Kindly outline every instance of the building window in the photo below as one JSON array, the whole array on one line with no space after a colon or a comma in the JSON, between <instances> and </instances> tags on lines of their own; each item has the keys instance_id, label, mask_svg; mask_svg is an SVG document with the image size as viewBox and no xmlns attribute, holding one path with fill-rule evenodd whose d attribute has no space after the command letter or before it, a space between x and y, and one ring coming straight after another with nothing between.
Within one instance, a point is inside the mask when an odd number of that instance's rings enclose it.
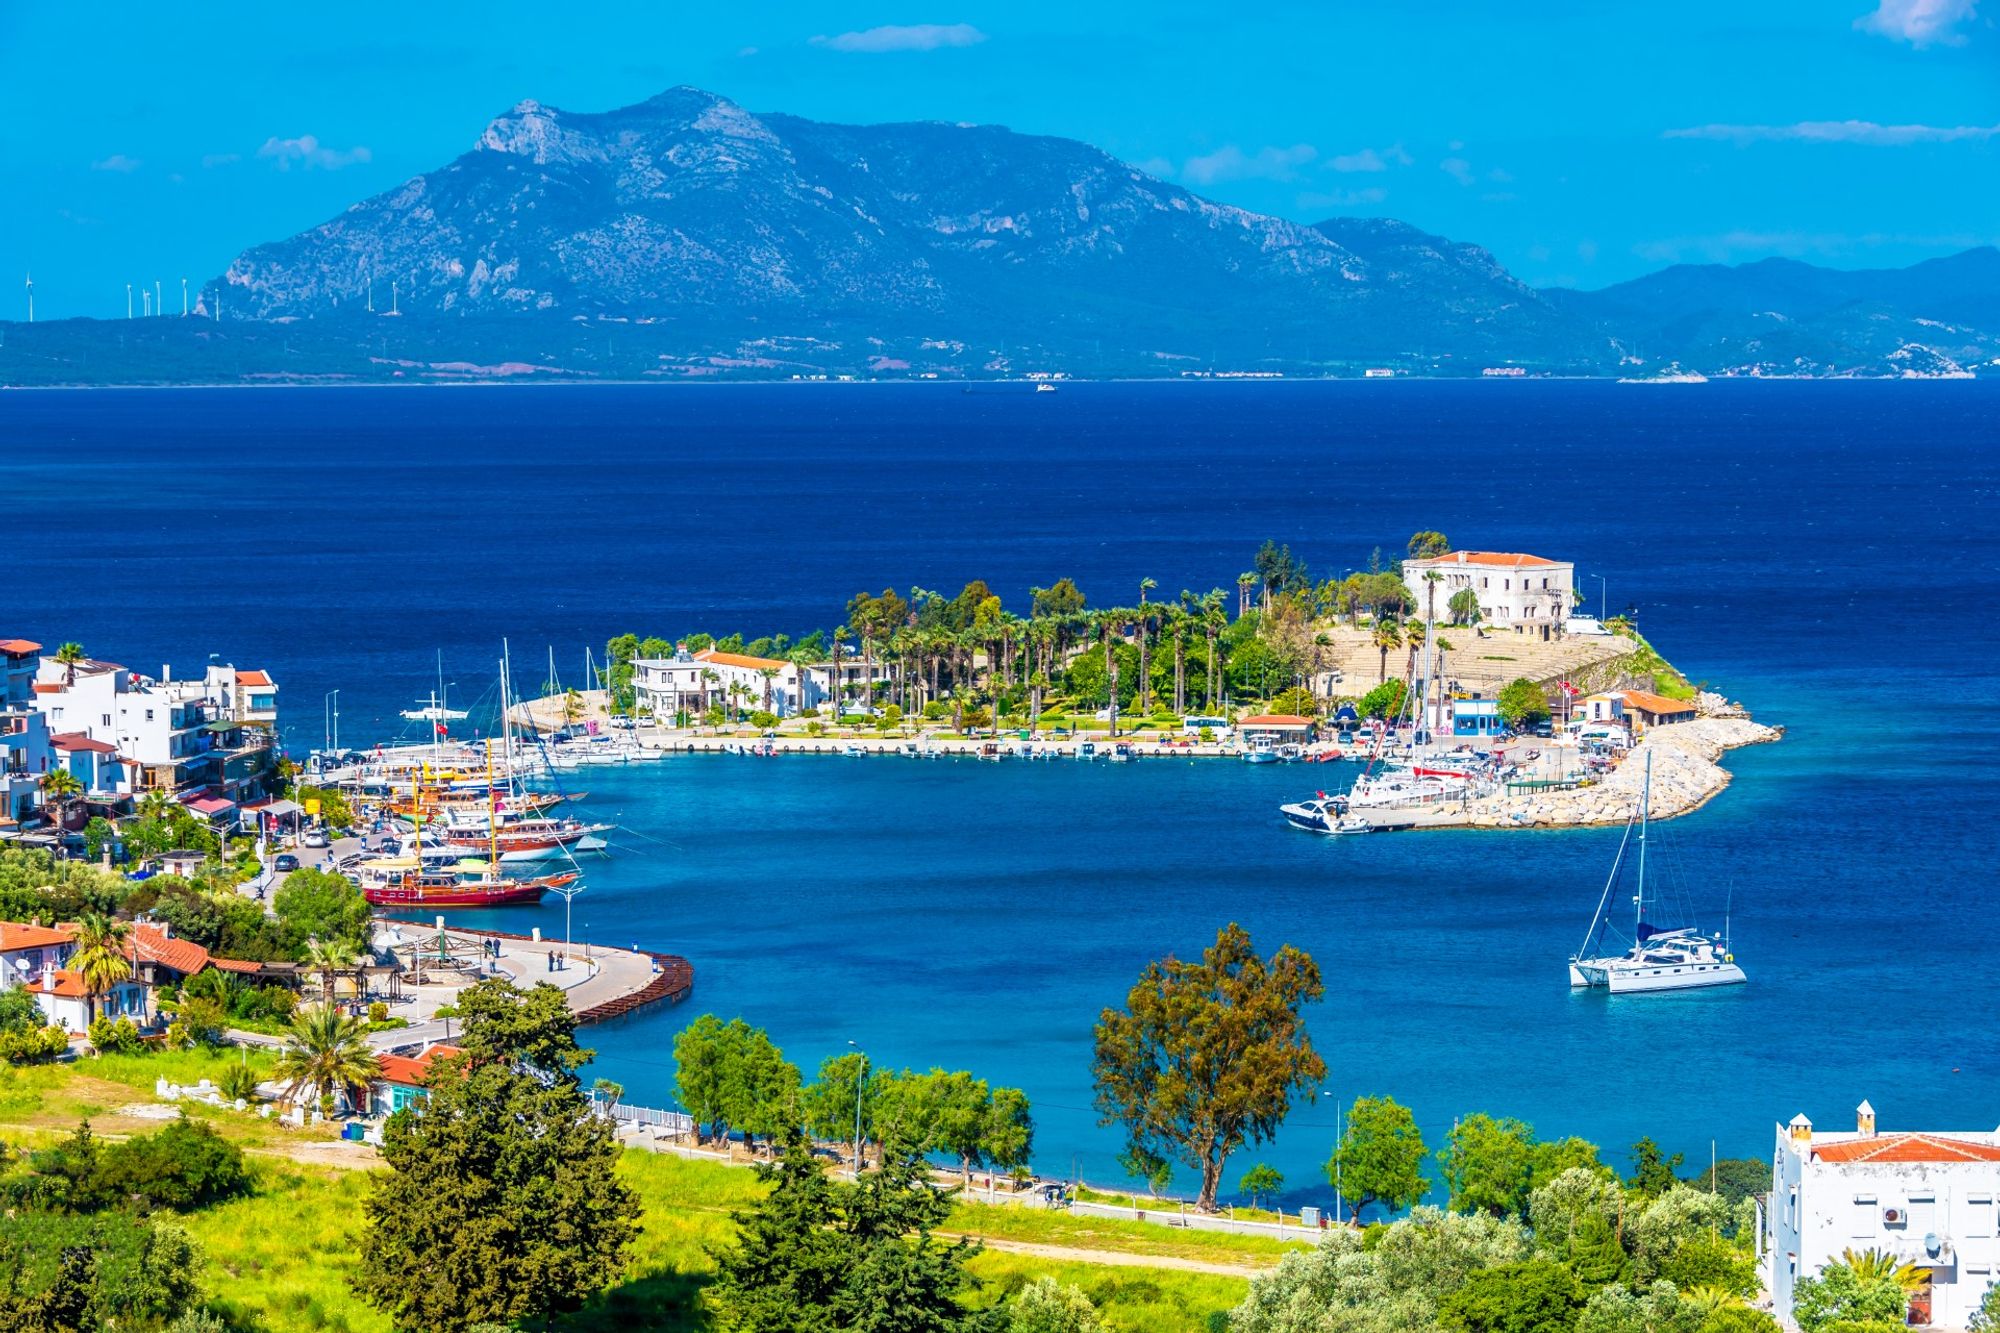
<instances>
[{"instance_id":1,"label":"building window","mask_svg":"<svg viewBox=\"0 0 2000 1333\"><path fill-rule=\"evenodd\" d=\"M154 720L154 711L150 708L145 711L145 719L148 723Z\"/></svg>"}]
</instances>

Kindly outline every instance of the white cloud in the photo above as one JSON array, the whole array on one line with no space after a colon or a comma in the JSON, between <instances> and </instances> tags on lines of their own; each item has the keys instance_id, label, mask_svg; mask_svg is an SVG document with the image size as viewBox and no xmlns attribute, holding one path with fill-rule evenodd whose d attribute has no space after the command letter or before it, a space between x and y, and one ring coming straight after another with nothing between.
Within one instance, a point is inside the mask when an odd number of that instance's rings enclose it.
<instances>
[{"instance_id":1,"label":"white cloud","mask_svg":"<svg viewBox=\"0 0 2000 1333\"><path fill-rule=\"evenodd\" d=\"M1287 148L1265 147L1250 155L1232 143L1210 154L1189 159L1180 170L1182 178L1195 185L1207 185L1220 182L1250 179L1291 180L1298 168L1316 160L1318 151L1309 145L1299 144Z\"/></svg>"},{"instance_id":2,"label":"white cloud","mask_svg":"<svg viewBox=\"0 0 2000 1333\"><path fill-rule=\"evenodd\" d=\"M1413 160L1400 143L1383 150L1365 148L1353 153L1339 155L1329 160L1327 165L1336 172L1350 173L1357 172L1373 173L1386 171L1392 166L1410 166Z\"/></svg>"},{"instance_id":3,"label":"white cloud","mask_svg":"<svg viewBox=\"0 0 2000 1333\"><path fill-rule=\"evenodd\" d=\"M1669 139L1698 139L1730 141L1740 144L1764 141L1793 141L1817 143L1845 143L1872 146L1902 146L1918 143L1981 141L2000 137L2000 125L1943 127L1916 124L1884 125L1867 120L1801 122L1789 125L1749 125L1715 124L1669 130L1662 136Z\"/></svg>"},{"instance_id":4,"label":"white cloud","mask_svg":"<svg viewBox=\"0 0 2000 1333\"><path fill-rule=\"evenodd\" d=\"M1463 158L1455 157L1443 160L1439 165L1440 169L1450 175L1461 185L1469 186L1474 182L1475 176L1470 163Z\"/></svg>"},{"instance_id":5,"label":"white cloud","mask_svg":"<svg viewBox=\"0 0 2000 1333\"><path fill-rule=\"evenodd\" d=\"M1380 204L1388 198L1388 191L1381 187L1369 187L1352 191L1336 191L1328 193L1309 192L1299 196L1298 203L1301 208L1307 209L1364 207Z\"/></svg>"},{"instance_id":6,"label":"white cloud","mask_svg":"<svg viewBox=\"0 0 2000 1333\"><path fill-rule=\"evenodd\" d=\"M121 153L115 153L101 160L95 161L91 164L93 170L121 173L129 173L137 169L141 164L139 160Z\"/></svg>"},{"instance_id":7,"label":"white cloud","mask_svg":"<svg viewBox=\"0 0 2000 1333\"><path fill-rule=\"evenodd\" d=\"M240 161L240 155L235 153L204 155L201 160L201 165L206 169L232 164Z\"/></svg>"},{"instance_id":8,"label":"white cloud","mask_svg":"<svg viewBox=\"0 0 2000 1333\"><path fill-rule=\"evenodd\" d=\"M811 39L813 45L849 53L875 53L931 50L974 46L987 40L987 35L970 23L951 24L888 25L830 36L816 36Z\"/></svg>"},{"instance_id":9,"label":"white cloud","mask_svg":"<svg viewBox=\"0 0 2000 1333\"><path fill-rule=\"evenodd\" d=\"M1967 39L1956 30L1959 24L1974 17L1979 0L1880 0L1876 10L1855 20L1854 28L1898 40L1907 41L1919 48L1934 44L1961 45Z\"/></svg>"},{"instance_id":10,"label":"white cloud","mask_svg":"<svg viewBox=\"0 0 2000 1333\"><path fill-rule=\"evenodd\" d=\"M369 162L373 154L363 145L347 150L337 150L324 146L312 134L283 139L272 136L257 151L257 157L274 161L281 170L289 170L295 162L306 168L338 169L350 165Z\"/></svg>"},{"instance_id":11,"label":"white cloud","mask_svg":"<svg viewBox=\"0 0 2000 1333\"><path fill-rule=\"evenodd\" d=\"M1167 178L1176 174L1176 166L1170 159L1151 157L1130 164L1138 170L1158 178Z\"/></svg>"}]
</instances>

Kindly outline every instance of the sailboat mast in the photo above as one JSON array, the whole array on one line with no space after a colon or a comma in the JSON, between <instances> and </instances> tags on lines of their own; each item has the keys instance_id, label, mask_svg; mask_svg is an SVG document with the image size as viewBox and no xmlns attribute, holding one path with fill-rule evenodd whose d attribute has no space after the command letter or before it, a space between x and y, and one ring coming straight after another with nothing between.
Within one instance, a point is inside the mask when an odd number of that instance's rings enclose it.
<instances>
[{"instance_id":1,"label":"sailboat mast","mask_svg":"<svg viewBox=\"0 0 2000 1333\"><path fill-rule=\"evenodd\" d=\"M1646 859L1650 810L1650 782L1652 762L1652 753L1649 747L1646 757L1641 802L1637 876L1638 886L1635 902L1635 943L1639 942L1637 926L1643 924L1646 884Z\"/></svg>"}]
</instances>

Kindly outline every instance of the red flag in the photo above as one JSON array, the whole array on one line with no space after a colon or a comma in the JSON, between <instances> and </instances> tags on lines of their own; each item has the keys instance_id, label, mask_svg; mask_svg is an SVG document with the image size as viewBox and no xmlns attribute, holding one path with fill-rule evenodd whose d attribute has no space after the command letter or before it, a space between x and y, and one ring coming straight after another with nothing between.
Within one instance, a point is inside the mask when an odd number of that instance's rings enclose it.
<instances>
[{"instance_id":1,"label":"red flag","mask_svg":"<svg viewBox=\"0 0 2000 1333\"><path fill-rule=\"evenodd\" d=\"M442 736L446 735L448 731L446 724L440 722L435 725L435 731L437 735Z\"/></svg>"}]
</instances>

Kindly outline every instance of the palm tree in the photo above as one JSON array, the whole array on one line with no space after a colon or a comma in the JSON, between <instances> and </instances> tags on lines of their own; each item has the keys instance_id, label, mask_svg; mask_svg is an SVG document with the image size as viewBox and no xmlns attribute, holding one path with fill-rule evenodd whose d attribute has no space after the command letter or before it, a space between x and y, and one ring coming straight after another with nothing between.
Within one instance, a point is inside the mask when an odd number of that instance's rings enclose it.
<instances>
[{"instance_id":1,"label":"palm tree","mask_svg":"<svg viewBox=\"0 0 2000 1333\"><path fill-rule=\"evenodd\" d=\"M334 982L337 973L354 968L359 960L356 950L346 943L338 940L322 940L312 936L306 943L307 966L321 974L324 1001L330 1005L334 999Z\"/></svg>"},{"instance_id":2,"label":"palm tree","mask_svg":"<svg viewBox=\"0 0 2000 1333\"><path fill-rule=\"evenodd\" d=\"M145 793L138 803L138 812L142 817L168 822L175 810L182 808L167 791L154 789Z\"/></svg>"},{"instance_id":3,"label":"palm tree","mask_svg":"<svg viewBox=\"0 0 2000 1333\"><path fill-rule=\"evenodd\" d=\"M1878 1281L1892 1281L1907 1294L1919 1291L1931 1278L1931 1271L1908 1262L1886 1251L1875 1249L1858 1252L1850 1248L1843 1251L1841 1264L1850 1270L1860 1285L1866 1286Z\"/></svg>"},{"instance_id":4,"label":"palm tree","mask_svg":"<svg viewBox=\"0 0 2000 1333\"><path fill-rule=\"evenodd\" d=\"M1682 1290L1680 1294L1682 1300L1707 1315L1715 1315L1727 1310L1742 1307L1746 1304L1740 1297L1724 1288L1711 1285L1698 1285Z\"/></svg>"},{"instance_id":5,"label":"palm tree","mask_svg":"<svg viewBox=\"0 0 2000 1333\"><path fill-rule=\"evenodd\" d=\"M1408 661L1406 667L1406 679L1414 683L1415 663L1417 654L1426 641L1427 633L1424 622L1412 619L1404 626L1404 635L1408 648Z\"/></svg>"},{"instance_id":6,"label":"palm tree","mask_svg":"<svg viewBox=\"0 0 2000 1333\"><path fill-rule=\"evenodd\" d=\"M1219 696L1221 662L1219 652L1219 633L1227 625L1223 609L1226 594L1220 588L1211 590L1203 600L1203 618L1208 648L1206 708L1211 712L1215 710Z\"/></svg>"},{"instance_id":7,"label":"palm tree","mask_svg":"<svg viewBox=\"0 0 2000 1333\"><path fill-rule=\"evenodd\" d=\"M703 667L699 677L702 684L701 709L705 717L711 706L711 687L720 682L720 675L711 668Z\"/></svg>"},{"instance_id":8,"label":"palm tree","mask_svg":"<svg viewBox=\"0 0 2000 1333\"><path fill-rule=\"evenodd\" d=\"M1245 616L1250 608L1251 590L1257 585L1259 578L1255 572L1244 572L1238 576L1239 603L1238 618Z\"/></svg>"},{"instance_id":9,"label":"palm tree","mask_svg":"<svg viewBox=\"0 0 2000 1333\"><path fill-rule=\"evenodd\" d=\"M84 785L75 775L65 768L56 768L41 775L39 780L45 803L52 807L54 821L58 830L63 829L67 810L84 792Z\"/></svg>"},{"instance_id":10,"label":"palm tree","mask_svg":"<svg viewBox=\"0 0 2000 1333\"><path fill-rule=\"evenodd\" d=\"M96 1018L98 997L132 975L132 965L129 955L129 927L100 913L85 913L77 928L75 949L69 960L70 968L80 976L87 990L87 1010L89 1018Z\"/></svg>"},{"instance_id":11,"label":"palm tree","mask_svg":"<svg viewBox=\"0 0 2000 1333\"><path fill-rule=\"evenodd\" d=\"M829 680L829 691L832 701L832 721L837 723L842 713L842 696L844 692L841 674L842 650L842 638L850 632L848 625L840 624L834 629L832 637L831 660L831 670Z\"/></svg>"},{"instance_id":12,"label":"palm tree","mask_svg":"<svg viewBox=\"0 0 2000 1333\"><path fill-rule=\"evenodd\" d=\"M341 1091L349 1095L351 1104L359 1105L369 1083L381 1073L378 1060L365 1044L363 1024L329 1003L300 1009L290 1021L286 1044L273 1067L273 1076L286 1085L282 1100L295 1104L303 1091L317 1098Z\"/></svg>"},{"instance_id":13,"label":"palm tree","mask_svg":"<svg viewBox=\"0 0 2000 1333\"><path fill-rule=\"evenodd\" d=\"M774 682L779 673L776 668L762 667L757 671L763 682L762 710L767 713L774 713L773 702Z\"/></svg>"},{"instance_id":14,"label":"palm tree","mask_svg":"<svg viewBox=\"0 0 2000 1333\"><path fill-rule=\"evenodd\" d=\"M1372 636L1372 642L1378 649L1380 660L1378 672L1378 684L1386 682L1386 661L1388 653L1402 644L1402 635L1398 623L1386 617L1379 617L1375 623Z\"/></svg>"},{"instance_id":15,"label":"palm tree","mask_svg":"<svg viewBox=\"0 0 2000 1333\"><path fill-rule=\"evenodd\" d=\"M75 685L77 666L89 659L81 645L73 641L60 644L52 660L65 668L65 687Z\"/></svg>"}]
</instances>

